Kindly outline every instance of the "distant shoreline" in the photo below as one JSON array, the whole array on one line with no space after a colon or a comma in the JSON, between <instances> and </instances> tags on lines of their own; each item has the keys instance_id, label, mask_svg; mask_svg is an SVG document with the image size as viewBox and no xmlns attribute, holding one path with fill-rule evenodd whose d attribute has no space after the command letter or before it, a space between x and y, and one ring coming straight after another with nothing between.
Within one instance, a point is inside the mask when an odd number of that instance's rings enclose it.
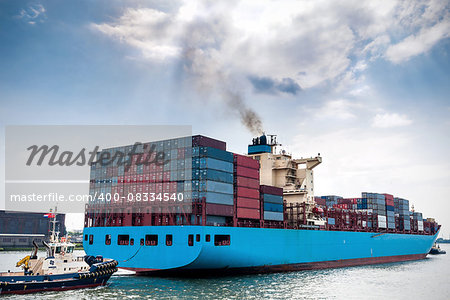
<instances>
[{"instance_id":1,"label":"distant shoreline","mask_svg":"<svg viewBox=\"0 0 450 300\"><path fill-rule=\"evenodd\" d=\"M0 248L0 252L4 252L21 251L29 251L33 248L31 247L9 247L5 248ZM76 247L75 245L75 250L84 250L83 246L81 245L77 245Z\"/></svg>"}]
</instances>

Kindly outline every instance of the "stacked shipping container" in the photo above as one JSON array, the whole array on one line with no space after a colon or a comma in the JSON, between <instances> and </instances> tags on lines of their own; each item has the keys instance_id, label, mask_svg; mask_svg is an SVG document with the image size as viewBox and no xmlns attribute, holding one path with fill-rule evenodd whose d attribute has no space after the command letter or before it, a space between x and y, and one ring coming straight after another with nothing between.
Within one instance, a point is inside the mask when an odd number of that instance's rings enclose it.
<instances>
[{"instance_id":1,"label":"stacked shipping container","mask_svg":"<svg viewBox=\"0 0 450 300\"><path fill-rule=\"evenodd\" d=\"M234 208L233 183L233 154L224 150L211 147L199 146L201 147L193 147L192 176L193 192L196 193L198 188L198 202L204 202L206 211L206 225L226 225L227 219L232 217ZM201 143L209 140L204 137L195 143ZM194 202L197 200L195 197Z\"/></svg>"},{"instance_id":2,"label":"stacked shipping container","mask_svg":"<svg viewBox=\"0 0 450 300\"><path fill-rule=\"evenodd\" d=\"M394 212L399 215L400 223L399 221L399 226L400 230L404 230L408 231L411 230L410 214L409 209L409 200L404 199L395 197L394 200Z\"/></svg>"},{"instance_id":3,"label":"stacked shipping container","mask_svg":"<svg viewBox=\"0 0 450 300\"><path fill-rule=\"evenodd\" d=\"M259 162L251 158L242 155L234 154L234 191L236 202L236 217L240 219L260 219L260 205L259 182Z\"/></svg>"},{"instance_id":4,"label":"stacked shipping container","mask_svg":"<svg viewBox=\"0 0 450 300\"><path fill-rule=\"evenodd\" d=\"M263 216L262 216L265 221L277 221L281 222L284 220L283 211L283 189L271 186L262 185L260 186L261 204L261 209L263 212Z\"/></svg>"},{"instance_id":5,"label":"stacked shipping container","mask_svg":"<svg viewBox=\"0 0 450 300\"><path fill-rule=\"evenodd\" d=\"M386 213L387 223L387 228L390 229L394 229L396 228L395 219L394 199L393 195L388 194L384 194L385 200Z\"/></svg>"},{"instance_id":6,"label":"stacked shipping container","mask_svg":"<svg viewBox=\"0 0 450 300\"><path fill-rule=\"evenodd\" d=\"M327 196L321 196L322 199L325 199L327 208L328 207L332 207L334 204L338 204L338 200L341 199L342 199L342 197L334 195L329 195Z\"/></svg>"},{"instance_id":7,"label":"stacked shipping container","mask_svg":"<svg viewBox=\"0 0 450 300\"><path fill-rule=\"evenodd\" d=\"M88 203L85 227L96 226L182 225L256 226L296 228L296 222L289 224L284 222L284 214L298 215L306 212L306 205L299 205L295 213L283 204L283 189L270 186L259 186L259 162L249 157L226 152L226 143L202 136L193 136L129 146L102 150L98 157L106 156L113 157L118 151L125 154L124 160L130 159L131 164L127 166L120 165L116 160L109 164L94 163L91 168L90 195L98 195L95 201ZM316 197L316 203L325 207L325 211L316 211L328 220L328 225L336 224L335 229L354 228L360 230L375 230L379 228L404 231L425 231L431 233L436 232L436 223L429 221L423 222L422 214L409 212L409 201L388 194L362 193L362 198L343 198L335 195ZM146 149L153 149L156 153L164 152L164 164L139 164L147 155ZM154 202L137 199L143 193L159 195ZM184 202L174 202L181 196ZM172 202L160 199L167 196ZM110 199L101 195L110 194ZM156 154L152 153L151 158L155 158Z\"/></svg>"},{"instance_id":8,"label":"stacked shipping container","mask_svg":"<svg viewBox=\"0 0 450 300\"><path fill-rule=\"evenodd\" d=\"M378 228L387 228L387 224L386 209L385 197L383 194L362 192L362 198L367 200L368 211L370 209L372 213L378 215L378 224L371 224L374 226L378 226Z\"/></svg>"}]
</instances>

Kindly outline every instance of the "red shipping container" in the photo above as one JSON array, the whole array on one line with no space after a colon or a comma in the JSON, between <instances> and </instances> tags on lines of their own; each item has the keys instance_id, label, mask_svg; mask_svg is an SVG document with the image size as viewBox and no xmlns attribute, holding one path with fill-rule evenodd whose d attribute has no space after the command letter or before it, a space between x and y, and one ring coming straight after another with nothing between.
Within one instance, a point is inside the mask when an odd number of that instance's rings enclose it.
<instances>
[{"instance_id":1,"label":"red shipping container","mask_svg":"<svg viewBox=\"0 0 450 300\"><path fill-rule=\"evenodd\" d=\"M315 200L316 204L324 206L326 206L326 200L319 197L315 197Z\"/></svg>"},{"instance_id":2,"label":"red shipping container","mask_svg":"<svg viewBox=\"0 0 450 300\"><path fill-rule=\"evenodd\" d=\"M240 208L238 206L237 211L237 216L238 218L255 219L260 219L260 210L258 209Z\"/></svg>"},{"instance_id":3,"label":"red shipping container","mask_svg":"<svg viewBox=\"0 0 450 300\"><path fill-rule=\"evenodd\" d=\"M382 194L384 195L386 200L394 200L394 196L390 194Z\"/></svg>"},{"instance_id":4,"label":"red shipping container","mask_svg":"<svg viewBox=\"0 0 450 300\"><path fill-rule=\"evenodd\" d=\"M245 155L234 154L234 161L236 164L236 165L250 168L259 170L260 166L259 161L256 160L250 157L244 156Z\"/></svg>"},{"instance_id":5,"label":"red shipping container","mask_svg":"<svg viewBox=\"0 0 450 300\"><path fill-rule=\"evenodd\" d=\"M163 183L157 183L155 187L155 193L162 193L163 189Z\"/></svg>"},{"instance_id":6,"label":"red shipping container","mask_svg":"<svg viewBox=\"0 0 450 300\"><path fill-rule=\"evenodd\" d=\"M264 194L269 194L274 195L283 196L283 188L275 187L276 186L261 185L260 188L261 193Z\"/></svg>"},{"instance_id":7,"label":"red shipping container","mask_svg":"<svg viewBox=\"0 0 450 300\"><path fill-rule=\"evenodd\" d=\"M150 184L148 186L148 193L156 193L156 184L154 183Z\"/></svg>"},{"instance_id":8,"label":"red shipping container","mask_svg":"<svg viewBox=\"0 0 450 300\"><path fill-rule=\"evenodd\" d=\"M261 203L259 199L256 199L239 197L236 199L237 207L248 208L259 209Z\"/></svg>"},{"instance_id":9,"label":"red shipping container","mask_svg":"<svg viewBox=\"0 0 450 300\"><path fill-rule=\"evenodd\" d=\"M167 171L163 173L163 180L166 181L170 181L170 171Z\"/></svg>"},{"instance_id":10,"label":"red shipping container","mask_svg":"<svg viewBox=\"0 0 450 300\"><path fill-rule=\"evenodd\" d=\"M209 215L228 216L233 216L233 212L234 208L233 205L226 205L220 204L206 203L206 214Z\"/></svg>"},{"instance_id":11,"label":"red shipping container","mask_svg":"<svg viewBox=\"0 0 450 300\"><path fill-rule=\"evenodd\" d=\"M253 189L242 187L235 187L236 195L238 197L251 198L255 199L259 199L259 190L257 189Z\"/></svg>"},{"instance_id":12,"label":"red shipping container","mask_svg":"<svg viewBox=\"0 0 450 300\"><path fill-rule=\"evenodd\" d=\"M156 173L156 182L162 182L163 180L163 172L160 172Z\"/></svg>"},{"instance_id":13,"label":"red shipping container","mask_svg":"<svg viewBox=\"0 0 450 300\"><path fill-rule=\"evenodd\" d=\"M170 183L168 182L164 182L163 185L163 192L165 193L169 193L170 191Z\"/></svg>"},{"instance_id":14,"label":"red shipping container","mask_svg":"<svg viewBox=\"0 0 450 300\"><path fill-rule=\"evenodd\" d=\"M240 186L245 187L257 189L259 188L259 181L258 179L248 178L249 177L236 176L235 180L236 186Z\"/></svg>"},{"instance_id":15,"label":"red shipping container","mask_svg":"<svg viewBox=\"0 0 450 300\"><path fill-rule=\"evenodd\" d=\"M151 183L155 183L156 181L156 173L151 173L150 176L150 181Z\"/></svg>"},{"instance_id":16,"label":"red shipping container","mask_svg":"<svg viewBox=\"0 0 450 300\"><path fill-rule=\"evenodd\" d=\"M150 181L150 174L144 174L144 180L143 178L144 182L143 180L144 183L149 183Z\"/></svg>"},{"instance_id":17,"label":"red shipping container","mask_svg":"<svg viewBox=\"0 0 450 300\"><path fill-rule=\"evenodd\" d=\"M170 182L170 193L176 193L177 191L177 182Z\"/></svg>"},{"instance_id":18,"label":"red shipping container","mask_svg":"<svg viewBox=\"0 0 450 300\"><path fill-rule=\"evenodd\" d=\"M235 175L240 176L257 179L259 180L259 170L247 168L248 167L236 166L235 169Z\"/></svg>"},{"instance_id":19,"label":"red shipping container","mask_svg":"<svg viewBox=\"0 0 450 300\"><path fill-rule=\"evenodd\" d=\"M200 135L195 135L197 136L192 136L192 147L196 147L201 146L210 147L226 151L226 143L222 141L214 139Z\"/></svg>"}]
</instances>

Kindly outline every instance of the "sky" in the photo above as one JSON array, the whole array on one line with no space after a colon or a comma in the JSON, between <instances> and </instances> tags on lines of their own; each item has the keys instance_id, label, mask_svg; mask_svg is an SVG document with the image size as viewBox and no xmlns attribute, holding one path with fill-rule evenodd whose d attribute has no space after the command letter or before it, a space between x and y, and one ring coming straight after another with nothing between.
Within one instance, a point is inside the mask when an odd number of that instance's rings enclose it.
<instances>
[{"instance_id":1,"label":"sky","mask_svg":"<svg viewBox=\"0 0 450 300\"><path fill-rule=\"evenodd\" d=\"M443 226L444 236L449 237L450 229L450 161L449 156L450 134L450 14L448 1L137 1L55 1L0 1L0 128L3 141L5 125L77 125L148 125L157 124L192 125L193 132L226 141L229 151L244 153L252 137L261 133L276 134L284 147L296 157L323 156L323 163L315 169L315 190L317 195L332 194L357 198L362 191L388 193L410 200L425 217L435 217ZM79 214L67 217L69 228L82 228L82 218ZM5 164L3 142L1 167Z\"/></svg>"}]
</instances>

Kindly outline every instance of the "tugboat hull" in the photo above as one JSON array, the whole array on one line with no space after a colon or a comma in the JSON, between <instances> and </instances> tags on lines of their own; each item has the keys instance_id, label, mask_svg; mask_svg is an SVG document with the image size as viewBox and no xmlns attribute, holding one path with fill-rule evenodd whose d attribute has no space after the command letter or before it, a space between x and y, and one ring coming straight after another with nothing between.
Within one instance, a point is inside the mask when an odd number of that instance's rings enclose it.
<instances>
[{"instance_id":1,"label":"tugboat hull","mask_svg":"<svg viewBox=\"0 0 450 300\"><path fill-rule=\"evenodd\" d=\"M59 291L83 288L88 288L107 285L106 284L113 273L117 271L117 261L111 260L106 262L98 263L91 265L90 272L48 275L21 275L9 273L4 273L0 274L0 295L5 294L24 294L47 291Z\"/></svg>"},{"instance_id":2,"label":"tugboat hull","mask_svg":"<svg viewBox=\"0 0 450 300\"><path fill-rule=\"evenodd\" d=\"M51 291L59 291L76 289L83 288L90 288L100 286L105 286L112 274L101 275L97 277L87 278L83 279L77 278L42 281L14 282L0 282L0 294L25 294L38 292Z\"/></svg>"}]
</instances>

